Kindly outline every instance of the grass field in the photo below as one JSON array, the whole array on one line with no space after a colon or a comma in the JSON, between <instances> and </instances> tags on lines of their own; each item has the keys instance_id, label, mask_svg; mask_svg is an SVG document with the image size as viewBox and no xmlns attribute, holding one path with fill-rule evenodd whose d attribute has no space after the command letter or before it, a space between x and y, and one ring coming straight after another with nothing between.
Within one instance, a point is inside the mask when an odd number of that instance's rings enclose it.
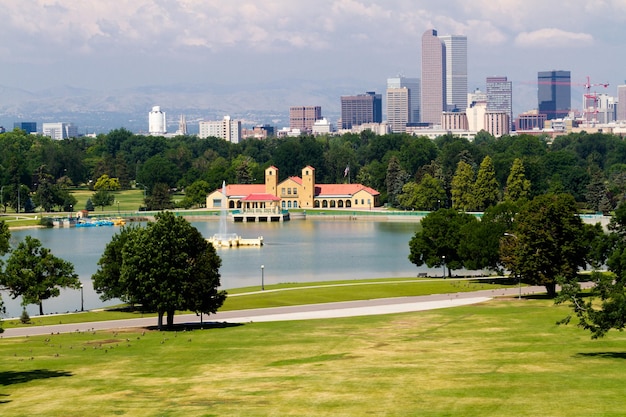
<instances>
[{"instance_id":1,"label":"grass field","mask_svg":"<svg viewBox=\"0 0 626 417\"><path fill-rule=\"evenodd\" d=\"M0 340L0 414L4 416L112 416L433 416L623 416L626 393L626 334L615 332L596 342L575 326L554 325L568 310L541 299L502 299L478 305L414 313L338 319L248 324L182 332L131 331L123 333L113 331Z\"/></svg>"}]
</instances>

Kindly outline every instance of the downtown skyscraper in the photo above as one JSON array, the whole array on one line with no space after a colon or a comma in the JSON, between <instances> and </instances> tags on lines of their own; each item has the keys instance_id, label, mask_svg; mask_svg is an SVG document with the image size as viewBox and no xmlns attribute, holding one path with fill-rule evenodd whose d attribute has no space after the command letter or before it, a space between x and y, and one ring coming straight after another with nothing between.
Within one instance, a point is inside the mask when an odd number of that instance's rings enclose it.
<instances>
[{"instance_id":1,"label":"downtown skyscraper","mask_svg":"<svg viewBox=\"0 0 626 417\"><path fill-rule=\"evenodd\" d=\"M506 76L492 76L486 78L487 111L497 111L504 112L508 115L509 121L509 130L512 130L513 117L512 110L512 82L508 80Z\"/></svg>"},{"instance_id":2,"label":"downtown skyscraper","mask_svg":"<svg viewBox=\"0 0 626 417\"><path fill-rule=\"evenodd\" d=\"M440 125L442 112L447 111L463 111L467 106L467 37L460 35L447 35L439 37L435 29L425 31L422 37L422 56L421 65L422 71L421 122Z\"/></svg>"},{"instance_id":3,"label":"downtown skyscraper","mask_svg":"<svg viewBox=\"0 0 626 417\"><path fill-rule=\"evenodd\" d=\"M467 37L459 35L445 35L440 37L444 47L445 67L446 103L446 111L464 111L467 106L468 83L467 78Z\"/></svg>"},{"instance_id":4,"label":"downtown skyscraper","mask_svg":"<svg viewBox=\"0 0 626 417\"><path fill-rule=\"evenodd\" d=\"M567 117L571 109L571 75L570 71L556 70L552 71L543 71L538 73L538 110L539 114L545 114L547 120Z\"/></svg>"}]
</instances>

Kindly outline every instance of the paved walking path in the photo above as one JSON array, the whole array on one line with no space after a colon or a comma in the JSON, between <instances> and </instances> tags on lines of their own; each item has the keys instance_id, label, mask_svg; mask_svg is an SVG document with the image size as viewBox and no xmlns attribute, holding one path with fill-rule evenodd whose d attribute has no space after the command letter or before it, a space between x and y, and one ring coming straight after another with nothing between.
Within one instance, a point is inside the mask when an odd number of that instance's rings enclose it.
<instances>
[{"instance_id":1,"label":"paved walking path","mask_svg":"<svg viewBox=\"0 0 626 417\"><path fill-rule=\"evenodd\" d=\"M205 322L219 322L238 323L317 319L388 314L419 311L481 303L500 296L516 296L520 294L518 288L508 288L468 292L365 300L256 309L218 312L212 315L203 317ZM106 321L6 329L0 338L18 337L113 329L156 326L158 318L154 317ZM188 323L200 324L200 317L194 314L183 314L174 316L176 325ZM545 292L545 287L522 287L523 295Z\"/></svg>"}]
</instances>

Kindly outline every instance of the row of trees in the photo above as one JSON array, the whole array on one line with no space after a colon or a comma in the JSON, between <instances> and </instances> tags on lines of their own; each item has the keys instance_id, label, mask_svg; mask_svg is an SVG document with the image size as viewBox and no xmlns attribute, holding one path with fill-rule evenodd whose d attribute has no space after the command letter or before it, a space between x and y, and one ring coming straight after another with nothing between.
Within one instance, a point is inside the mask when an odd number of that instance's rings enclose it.
<instances>
[{"instance_id":1,"label":"row of trees","mask_svg":"<svg viewBox=\"0 0 626 417\"><path fill-rule=\"evenodd\" d=\"M551 144L544 138L526 135L495 138L481 131L473 142L447 134L434 140L402 134L375 135L371 132L333 136L258 139L247 139L236 145L217 138L199 139L193 136L170 138L138 136L122 128L97 137L57 141L25 134L19 130L0 134L0 183L3 203L22 210L27 206L29 192L21 193L23 187L42 198L32 203L42 207L67 207L70 203L61 192L69 184L93 184L104 175L117 179L122 190L139 183L150 197L156 190L195 189L181 204L188 206L202 204L202 199L195 198L197 190L210 191L218 188L223 181L230 183L261 183L265 167L277 165L281 179L299 174L305 165L316 167L316 180L322 184L347 181L343 174L346 166L350 166L350 179L381 191L381 201L401 208L426 208L453 207L458 199L452 192L464 184L452 180L473 177L472 181L498 190L477 200L458 203L473 209L504 199L514 161L518 160L524 170L529 198L548 192L568 193L591 210L611 210L622 200L626 189L626 143L619 137L607 134L571 134L556 139ZM415 201L417 187L432 194L426 201ZM47 188L58 185L57 196L53 198Z\"/></svg>"},{"instance_id":2,"label":"row of trees","mask_svg":"<svg viewBox=\"0 0 626 417\"><path fill-rule=\"evenodd\" d=\"M415 234L410 242L410 261L418 266L425 264L430 267L447 267L449 277L453 270L463 268L473 270L478 269L507 270L525 284L545 286L548 296L555 298L557 303L568 303L579 320L579 325L590 331L594 338L601 337L612 328L623 330L626 326L626 204L620 205L611 221L608 234L600 225L585 224L579 216L575 199L570 194L554 194L550 193L525 201L508 201L488 208L480 220L474 215L453 209L440 209L429 214L422 220L422 229ZM588 292L581 292L579 272L588 267L593 269L590 280L595 284ZM598 267L608 265L609 273L597 272ZM571 317L566 317L562 322L567 323ZM563 290L557 294L559 284Z\"/></svg>"}]
</instances>

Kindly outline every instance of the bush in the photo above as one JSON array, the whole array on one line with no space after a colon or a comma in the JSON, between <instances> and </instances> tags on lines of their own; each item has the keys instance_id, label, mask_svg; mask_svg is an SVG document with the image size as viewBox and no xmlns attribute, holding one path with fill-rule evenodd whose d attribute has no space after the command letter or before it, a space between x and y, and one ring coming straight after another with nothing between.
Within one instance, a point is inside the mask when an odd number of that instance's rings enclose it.
<instances>
[{"instance_id":1,"label":"bush","mask_svg":"<svg viewBox=\"0 0 626 417\"><path fill-rule=\"evenodd\" d=\"M30 324L31 320L29 315L25 309L24 308L20 317L20 322L23 324Z\"/></svg>"}]
</instances>

